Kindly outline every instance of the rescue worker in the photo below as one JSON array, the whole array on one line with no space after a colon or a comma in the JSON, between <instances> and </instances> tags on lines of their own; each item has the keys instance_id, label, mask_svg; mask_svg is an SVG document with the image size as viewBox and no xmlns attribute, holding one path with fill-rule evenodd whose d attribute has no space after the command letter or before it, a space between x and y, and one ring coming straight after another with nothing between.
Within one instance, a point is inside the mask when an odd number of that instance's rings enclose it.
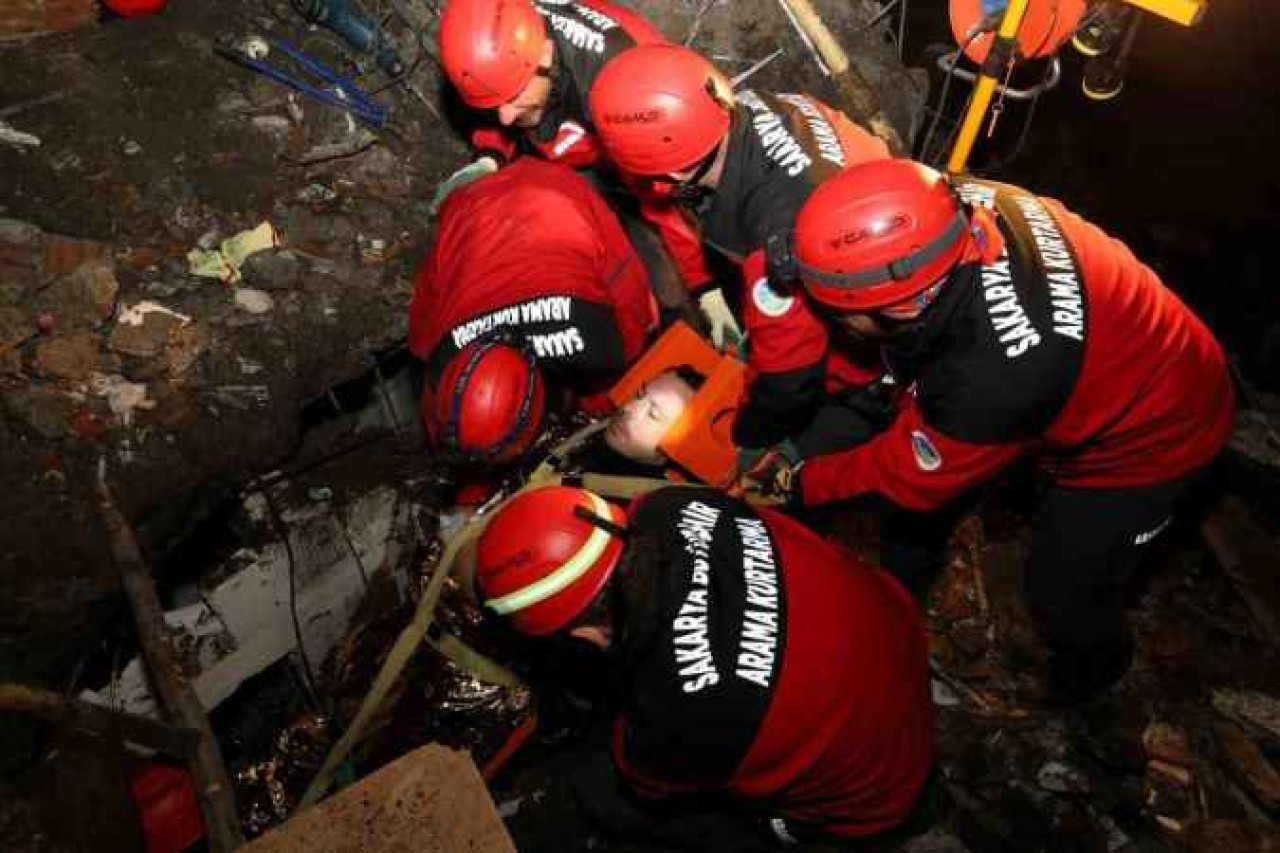
<instances>
[{"instance_id":1,"label":"rescue worker","mask_svg":"<svg viewBox=\"0 0 1280 853\"><path fill-rule=\"evenodd\" d=\"M564 392L572 393L578 406L602 413L608 406L603 394L641 353L658 317L646 272L615 215L588 181L565 167L534 158L523 158L505 169L456 191L442 208L434 244L419 271L410 312L409 349L426 363L423 417L435 442L475 462L506 462L522 454L536 438L544 410Z\"/></svg>"},{"instance_id":2,"label":"rescue worker","mask_svg":"<svg viewBox=\"0 0 1280 853\"><path fill-rule=\"evenodd\" d=\"M1168 526L1176 501L1223 447L1234 422L1234 396L1221 348L1205 325L1125 246L1056 202L1015 187L968 178L950 180L908 159L858 165L823 185L806 203L795 223L790 259L780 252L775 269L780 277L798 276L810 300L847 342L881 344L892 376L909 391L890 427L862 446L777 468L764 483L805 507L874 496L913 511L933 511L1027 455L1035 457L1047 480L1034 530L1026 588L1028 604L1051 649L1049 685L1062 699L1085 698L1116 682L1128 668L1131 653L1123 617L1125 586L1151 542Z\"/></svg>"},{"instance_id":3,"label":"rescue worker","mask_svg":"<svg viewBox=\"0 0 1280 853\"><path fill-rule=\"evenodd\" d=\"M658 184L697 213L704 245L742 271L741 309L747 331L749 364L757 371L748 399L734 426L734 439L745 451L747 467L767 449L803 428L815 415L824 394L863 388L881 373L876 352L831 351L823 323L779 322L784 315L807 310L802 301L766 277L766 250L770 240L785 237L799 209L815 188L847 166L889 156L884 143L811 95L742 90L735 93L713 65L691 49L668 45L644 45L621 54L599 74L590 94L591 110L606 152L623 169Z\"/></svg>"},{"instance_id":4,"label":"rescue worker","mask_svg":"<svg viewBox=\"0 0 1280 853\"><path fill-rule=\"evenodd\" d=\"M587 107L586 95L601 69L618 54L635 45L664 42L661 32L638 14L622 6L596 0L541 0L448 0L440 19L438 41L441 66L463 102L476 110L492 111L497 123L483 122L471 133L474 159L444 182L437 194L437 205L454 187L496 170L523 154L532 154L586 172L602 192L621 188L627 177L608 173ZM687 286L700 287L708 278L697 237L679 209L655 198L645 205L644 215L655 227ZM662 252L657 243L643 239L626 206L611 198L642 252ZM664 298L664 307L675 307L676 293Z\"/></svg>"},{"instance_id":5,"label":"rescue worker","mask_svg":"<svg viewBox=\"0 0 1280 853\"><path fill-rule=\"evenodd\" d=\"M922 793L932 763L932 712L927 673L927 645L917 605L897 581L775 511L757 509L706 487L670 487L645 495L625 510L584 489L552 485L521 494L496 512L476 544L475 582L484 605L506 619L517 632L536 638L574 638L604 651L625 692L612 741L613 767L602 750L577 764L576 786L582 809L614 831L687 850L746 851L772 847L770 839L863 838L887 831L907 818Z\"/></svg>"}]
</instances>

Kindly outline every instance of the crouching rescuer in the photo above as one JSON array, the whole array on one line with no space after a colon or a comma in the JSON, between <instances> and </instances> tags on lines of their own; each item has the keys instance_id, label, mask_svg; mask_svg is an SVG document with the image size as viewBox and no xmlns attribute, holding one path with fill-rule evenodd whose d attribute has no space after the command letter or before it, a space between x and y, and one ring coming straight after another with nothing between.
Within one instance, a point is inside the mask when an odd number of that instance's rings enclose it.
<instances>
[{"instance_id":1,"label":"crouching rescuer","mask_svg":"<svg viewBox=\"0 0 1280 853\"><path fill-rule=\"evenodd\" d=\"M519 458L537 439L546 410L573 406L600 413L610 407L605 392L642 352L649 334L656 328L658 312L644 268L613 212L586 180L564 166L526 157L499 172L453 192L442 209L436 239L418 274L410 315L409 349L426 363L423 418L436 447L468 462L489 467Z\"/></svg>"},{"instance_id":2,"label":"crouching rescuer","mask_svg":"<svg viewBox=\"0 0 1280 853\"><path fill-rule=\"evenodd\" d=\"M774 257L774 275L801 280L807 300L835 331L833 344L879 342L889 370L905 392L894 421L874 438L852 449L812 458L799 467L775 469L755 485L806 507L871 496L915 512L935 510L1029 454L1034 456L1045 479L1025 586L1029 607L1051 649L1049 685L1062 699L1081 699L1117 681L1127 671L1131 653L1123 618L1126 585L1151 542L1168 526L1176 501L1221 449L1233 425L1234 399L1222 351L1207 327L1122 244L1055 202L1011 186L970 179L949 180L912 161L896 160L858 165L815 190L796 220L790 250ZM918 534L925 537L929 520L919 516Z\"/></svg>"},{"instance_id":3,"label":"crouching rescuer","mask_svg":"<svg viewBox=\"0 0 1280 853\"><path fill-rule=\"evenodd\" d=\"M932 715L927 676L927 645L919 612L910 594L893 579L777 512L759 509L705 487L664 487L623 509L583 489L549 486L519 494L496 512L476 544L476 584L483 603L525 636L574 638L604 651L625 692L612 737L612 764L603 749L575 766L577 792L583 809L615 833L691 850L754 851L794 839L874 836L893 828L913 812L932 762Z\"/></svg>"}]
</instances>

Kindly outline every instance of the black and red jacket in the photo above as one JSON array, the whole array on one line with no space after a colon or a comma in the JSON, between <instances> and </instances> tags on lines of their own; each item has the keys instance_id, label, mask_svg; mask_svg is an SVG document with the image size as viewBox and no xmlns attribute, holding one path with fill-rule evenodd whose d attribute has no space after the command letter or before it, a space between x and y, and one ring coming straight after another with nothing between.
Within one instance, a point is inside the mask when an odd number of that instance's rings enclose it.
<instances>
[{"instance_id":1,"label":"black and red jacket","mask_svg":"<svg viewBox=\"0 0 1280 853\"><path fill-rule=\"evenodd\" d=\"M471 341L504 328L529 345L549 377L580 396L602 394L642 352L658 317L645 270L614 213L587 180L565 167L534 158L523 158L500 171L453 192L441 210L434 242L418 273L410 313L409 348L427 363L428 378L432 385L450 359Z\"/></svg>"},{"instance_id":2,"label":"black and red jacket","mask_svg":"<svg viewBox=\"0 0 1280 853\"><path fill-rule=\"evenodd\" d=\"M808 460L800 473L800 496L807 505L877 494L909 509L934 509L975 484L988 480L1018 457L1032 452L1053 481L1068 487L1113 488L1148 486L1175 480L1207 464L1224 445L1234 421L1234 397L1223 354L1211 332L1127 247L1057 203L1006 185L971 180L959 186L967 202L994 209L1003 246L991 248L994 262L961 266L923 317L923 327L904 343L885 351L890 369L910 392L888 431L856 449Z\"/></svg>"},{"instance_id":3,"label":"black and red jacket","mask_svg":"<svg viewBox=\"0 0 1280 853\"><path fill-rule=\"evenodd\" d=\"M879 374L876 354L853 358L847 351L830 355L825 326L819 322L800 323L794 295L772 288L766 274L766 247L771 238L789 233L798 212L815 188L845 167L889 156L885 143L811 96L742 90L734 94L737 102L723 168L717 187L697 209L704 244L741 269L743 285L742 302L751 365L757 372L747 403L734 426L737 444L751 448L771 445L802 428L820 401L824 389L864 385Z\"/></svg>"},{"instance_id":4,"label":"black and red jacket","mask_svg":"<svg viewBox=\"0 0 1280 853\"><path fill-rule=\"evenodd\" d=\"M505 163L522 154L531 154L577 169L596 169L604 166L604 153L588 111L588 94L597 76L610 59L632 46L666 42L662 32L631 9L598 0L571 2L540 0L534 5L546 21L548 34L555 46L551 94L540 123L534 128L526 130L487 124L472 131L471 140L476 152L495 151ZM673 204L654 195L641 210L658 231L688 286L700 287L709 279L695 230ZM616 178L641 193L639 182L619 174Z\"/></svg>"},{"instance_id":5,"label":"black and red jacket","mask_svg":"<svg viewBox=\"0 0 1280 853\"><path fill-rule=\"evenodd\" d=\"M666 555L652 609L634 619L643 625L617 652L630 682L629 699L615 729L614 756L622 775L640 794L719 793L749 800L769 814L850 838L875 834L900 822L914 806L932 762L932 712L927 673L927 644L919 611L907 592L888 576L779 513L756 509L711 488L675 487L652 493L632 508L630 529L659 538Z\"/></svg>"}]
</instances>

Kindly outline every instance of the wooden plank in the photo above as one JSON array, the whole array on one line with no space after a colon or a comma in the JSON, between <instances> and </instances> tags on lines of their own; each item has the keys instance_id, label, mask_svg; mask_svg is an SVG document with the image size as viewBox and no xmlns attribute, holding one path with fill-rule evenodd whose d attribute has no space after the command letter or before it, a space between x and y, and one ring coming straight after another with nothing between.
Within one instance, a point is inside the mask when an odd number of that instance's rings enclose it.
<instances>
[{"instance_id":1,"label":"wooden plank","mask_svg":"<svg viewBox=\"0 0 1280 853\"><path fill-rule=\"evenodd\" d=\"M318 804L295 815L289 821L243 847L240 853L442 853L517 853L470 755L434 744L418 748Z\"/></svg>"}]
</instances>

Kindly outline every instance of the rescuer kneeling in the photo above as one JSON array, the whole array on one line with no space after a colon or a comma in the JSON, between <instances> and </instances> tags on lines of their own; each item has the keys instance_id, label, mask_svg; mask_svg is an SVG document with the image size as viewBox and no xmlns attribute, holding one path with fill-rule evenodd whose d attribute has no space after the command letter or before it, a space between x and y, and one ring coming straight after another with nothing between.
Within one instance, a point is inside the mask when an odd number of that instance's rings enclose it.
<instances>
[{"instance_id":1,"label":"rescuer kneeling","mask_svg":"<svg viewBox=\"0 0 1280 853\"><path fill-rule=\"evenodd\" d=\"M577 406L601 413L610 407L604 393L642 352L659 317L648 274L617 218L592 185L567 167L525 157L501 171L456 190L442 208L435 241L418 274L410 316L409 348L426 363L423 419L437 447L485 467L513 460L525 452L538 436L544 412L568 395Z\"/></svg>"},{"instance_id":2,"label":"rescuer kneeling","mask_svg":"<svg viewBox=\"0 0 1280 853\"><path fill-rule=\"evenodd\" d=\"M747 478L746 486L804 507L875 495L907 510L935 510L1025 455L1034 455L1045 478L1026 583L1028 606L1051 647L1050 686L1062 699L1086 698L1121 678L1132 656L1123 618L1126 585L1151 542L1168 526L1176 501L1222 448L1234 420L1234 398L1222 351L1206 326L1123 245L1055 202L1007 185L963 178L954 183L914 161L892 160L855 166L818 188L797 216L789 250L774 253L774 276L802 281L804 298L838 331L837 341L882 343L887 366L905 393L892 425L859 447L810 459L796 468L776 464Z\"/></svg>"},{"instance_id":3,"label":"rescuer kneeling","mask_svg":"<svg viewBox=\"0 0 1280 853\"><path fill-rule=\"evenodd\" d=\"M613 767L602 752L576 769L581 806L613 831L691 850L748 851L795 838L872 836L896 826L914 809L932 762L932 712L927 673L927 646L919 611L909 593L890 577L775 511L755 509L714 489L672 486L651 493L623 509L584 489L550 486L520 494L496 512L476 545L476 585L483 604L525 636L574 638L604 651L626 688L612 743Z\"/></svg>"}]
</instances>

